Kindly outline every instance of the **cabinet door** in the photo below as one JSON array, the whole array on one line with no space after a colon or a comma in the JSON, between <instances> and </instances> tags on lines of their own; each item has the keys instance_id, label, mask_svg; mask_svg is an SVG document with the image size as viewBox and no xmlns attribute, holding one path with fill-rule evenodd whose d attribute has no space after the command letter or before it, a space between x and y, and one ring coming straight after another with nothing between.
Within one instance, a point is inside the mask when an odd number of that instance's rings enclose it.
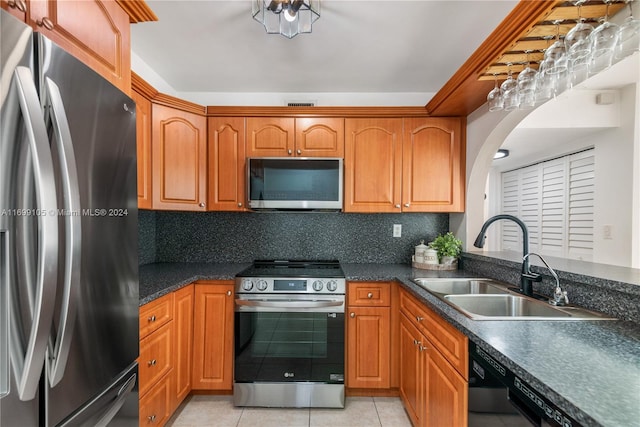
<instances>
[{"instance_id":1,"label":"cabinet door","mask_svg":"<svg viewBox=\"0 0 640 427\"><path fill-rule=\"evenodd\" d=\"M348 343L347 356L347 387L354 388L381 388L385 389L390 387L390 307L350 307L347 328Z\"/></svg>"},{"instance_id":2,"label":"cabinet door","mask_svg":"<svg viewBox=\"0 0 640 427\"><path fill-rule=\"evenodd\" d=\"M152 182L153 200L153 209L159 209L204 211L206 207L206 179L207 175L206 150L206 118L193 113L186 112L169 107L153 104L152 109L152 162L153 178Z\"/></svg>"},{"instance_id":3,"label":"cabinet door","mask_svg":"<svg viewBox=\"0 0 640 427\"><path fill-rule=\"evenodd\" d=\"M404 120L402 200L403 212L464 212L464 177L465 171L462 118L412 118Z\"/></svg>"},{"instance_id":4,"label":"cabinet door","mask_svg":"<svg viewBox=\"0 0 640 427\"><path fill-rule=\"evenodd\" d=\"M4 9L17 18L23 22L27 22L28 1L24 0L0 0L0 8Z\"/></svg>"},{"instance_id":5,"label":"cabinet door","mask_svg":"<svg viewBox=\"0 0 640 427\"><path fill-rule=\"evenodd\" d=\"M345 119L345 171L344 212L400 212L402 168L402 119Z\"/></svg>"},{"instance_id":6,"label":"cabinet door","mask_svg":"<svg viewBox=\"0 0 640 427\"><path fill-rule=\"evenodd\" d=\"M139 393L141 397L161 378L167 375L172 370L173 364L173 342L174 326L172 320L159 329L155 331L140 341L139 372Z\"/></svg>"},{"instance_id":7,"label":"cabinet door","mask_svg":"<svg viewBox=\"0 0 640 427\"><path fill-rule=\"evenodd\" d=\"M423 352L421 348L423 337L405 316L401 314L400 323L400 358L401 362L400 369L400 395L413 426L421 426L424 421L424 361Z\"/></svg>"},{"instance_id":8,"label":"cabinet door","mask_svg":"<svg viewBox=\"0 0 640 427\"><path fill-rule=\"evenodd\" d=\"M194 302L193 285L189 285L175 292L174 310L175 344L174 342L175 354L175 363L173 369L174 381L172 413L191 391L193 347L193 328Z\"/></svg>"},{"instance_id":9,"label":"cabinet door","mask_svg":"<svg viewBox=\"0 0 640 427\"><path fill-rule=\"evenodd\" d=\"M344 118L295 118L295 155L305 157L344 157Z\"/></svg>"},{"instance_id":10,"label":"cabinet door","mask_svg":"<svg viewBox=\"0 0 640 427\"><path fill-rule=\"evenodd\" d=\"M93 69L127 94L131 92L130 53L130 30L129 15L113 0L93 0L79 1L57 0L30 0L32 26Z\"/></svg>"},{"instance_id":11,"label":"cabinet door","mask_svg":"<svg viewBox=\"0 0 640 427\"><path fill-rule=\"evenodd\" d=\"M168 421L172 413L171 406L171 390L169 378L166 376L155 384L144 397L141 398L139 404L139 427L147 426L161 427Z\"/></svg>"},{"instance_id":12,"label":"cabinet door","mask_svg":"<svg viewBox=\"0 0 640 427\"><path fill-rule=\"evenodd\" d=\"M294 155L294 145L295 131L294 118L275 118L251 117L247 119L247 157L285 157Z\"/></svg>"},{"instance_id":13,"label":"cabinet door","mask_svg":"<svg viewBox=\"0 0 640 427\"><path fill-rule=\"evenodd\" d=\"M245 210L245 121L243 117L220 118L212 117L208 119L208 165L209 171L208 194L208 210L233 211L241 211Z\"/></svg>"},{"instance_id":14,"label":"cabinet door","mask_svg":"<svg viewBox=\"0 0 640 427\"><path fill-rule=\"evenodd\" d=\"M233 339L234 287L233 281L216 283L212 282L199 282L195 284L194 344L192 390L232 390L233 364Z\"/></svg>"},{"instance_id":15,"label":"cabinet door","mask_svg":"<svg viewBox=\"0 0 640 427\"><path fill-rule=\"evenodd\" d=\"M137 92L132 91L132 98L136 103L136 133L137 155L137 174L138 196L138 207L141 209L151 209L152 205L152 193L151 144L151 101Z\"/></svg>"},{"instance_id":16,"label":"cabinet door","mask_svg":"<svg viewBox=\"0 0 640 427\"><path fill-rule=\"evenodd\" d=\"M424 352L426 356L425 360L426 378L425 390L426 396L426 425L430 427L449 426L467 426L467 412L468 384L460 375L429 342L426 342L428 349Z\"/></svg>"}]
</instances>

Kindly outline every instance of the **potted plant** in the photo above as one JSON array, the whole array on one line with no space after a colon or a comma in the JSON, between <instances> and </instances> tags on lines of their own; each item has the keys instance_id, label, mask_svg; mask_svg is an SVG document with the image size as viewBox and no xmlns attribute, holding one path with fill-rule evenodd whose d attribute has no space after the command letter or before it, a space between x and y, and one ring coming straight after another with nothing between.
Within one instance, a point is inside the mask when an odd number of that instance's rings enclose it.
<instances>
[{"instance_id":1,"label":"potted plant","mask_svg":"<svg viewBox=\"0 0 640 427\"><path fill-rule=\"evenodd\" d=\"M436 250L441 264L451 264L457 260L462 250L462 241L454 236L452 232L449 232L443 235L439 234L435 239L435 240L429 243L430 247Z\"/></svg>"}]
</instances>

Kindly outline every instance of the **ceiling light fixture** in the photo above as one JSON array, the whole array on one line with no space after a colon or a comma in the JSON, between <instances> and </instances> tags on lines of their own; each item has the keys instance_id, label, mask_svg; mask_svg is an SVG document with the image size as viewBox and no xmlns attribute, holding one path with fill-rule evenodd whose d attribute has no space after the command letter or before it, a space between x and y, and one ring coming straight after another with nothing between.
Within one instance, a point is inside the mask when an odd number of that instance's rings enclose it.
<instances>
[{"instance_id":1,"label":"ceiling light fixture","mask_svg":"<svg viewBox=\"0 0 640 427\"><path fill-rule=\"evenodd\" d=\"M509 150L505 149L499 149L494 155L493 159L499 159L504 158L509 156Z\"/></svg>"},{"instance_id":2,"label":"ceiling light fixture","mask_svg":"<svg viewBox=\"0 0 640 427\"><path fill-rule=\"evenodd\" d=\"M252 7L252 17L263 25L268 34L280 34L290 39L301 33L312 33L312 25L320 16L320 0L253 0Z\"/></svg>"}]
</instances>

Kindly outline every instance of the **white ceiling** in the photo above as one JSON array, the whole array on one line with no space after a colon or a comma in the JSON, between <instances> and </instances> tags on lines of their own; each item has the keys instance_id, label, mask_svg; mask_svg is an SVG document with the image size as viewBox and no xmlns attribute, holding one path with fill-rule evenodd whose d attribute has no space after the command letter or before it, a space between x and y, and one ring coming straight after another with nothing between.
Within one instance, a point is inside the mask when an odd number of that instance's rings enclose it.
<instances>
[{"instance_id":1,"label":"white ceiling","mask_svg":"<svg viewBox=\"0 0 640 427\"><path fill-rule=\"evenodd\" d=\"M161 91L208 105L276 105L282 99L319 100L318 105L351 105L366 104L425 105L515 6L516 0L477 0L351 1L326 0L321 2L321 16L313 26L313 34L302 34L291 39L266 33L262 25L252 19L250 0L182 1L146 0L160 20L132 25L132 66L135 71Z\"/></svg>"}]
</instances>

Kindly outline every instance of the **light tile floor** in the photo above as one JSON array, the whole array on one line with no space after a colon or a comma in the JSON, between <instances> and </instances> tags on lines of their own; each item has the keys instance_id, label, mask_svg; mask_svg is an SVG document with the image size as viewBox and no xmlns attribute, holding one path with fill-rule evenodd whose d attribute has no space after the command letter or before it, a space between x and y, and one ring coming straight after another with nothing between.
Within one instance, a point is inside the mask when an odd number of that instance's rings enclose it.
<instances>
[{"instance_id":1,"label":"light tile floor","mask_svg":"<svg viewBox=\"0 0 640 427\"><path fill-rule=\"evenodd\" d=\"M206 426L225 427L324 427L412 427L399 398L387 397L346 397L345 409L321 409L317 408L307 409L257 408L241 408L233 406L231 396L194 395L188 398L177 411L166 426L173 427L202 427Z\"/></svg>"}]
</instances>

